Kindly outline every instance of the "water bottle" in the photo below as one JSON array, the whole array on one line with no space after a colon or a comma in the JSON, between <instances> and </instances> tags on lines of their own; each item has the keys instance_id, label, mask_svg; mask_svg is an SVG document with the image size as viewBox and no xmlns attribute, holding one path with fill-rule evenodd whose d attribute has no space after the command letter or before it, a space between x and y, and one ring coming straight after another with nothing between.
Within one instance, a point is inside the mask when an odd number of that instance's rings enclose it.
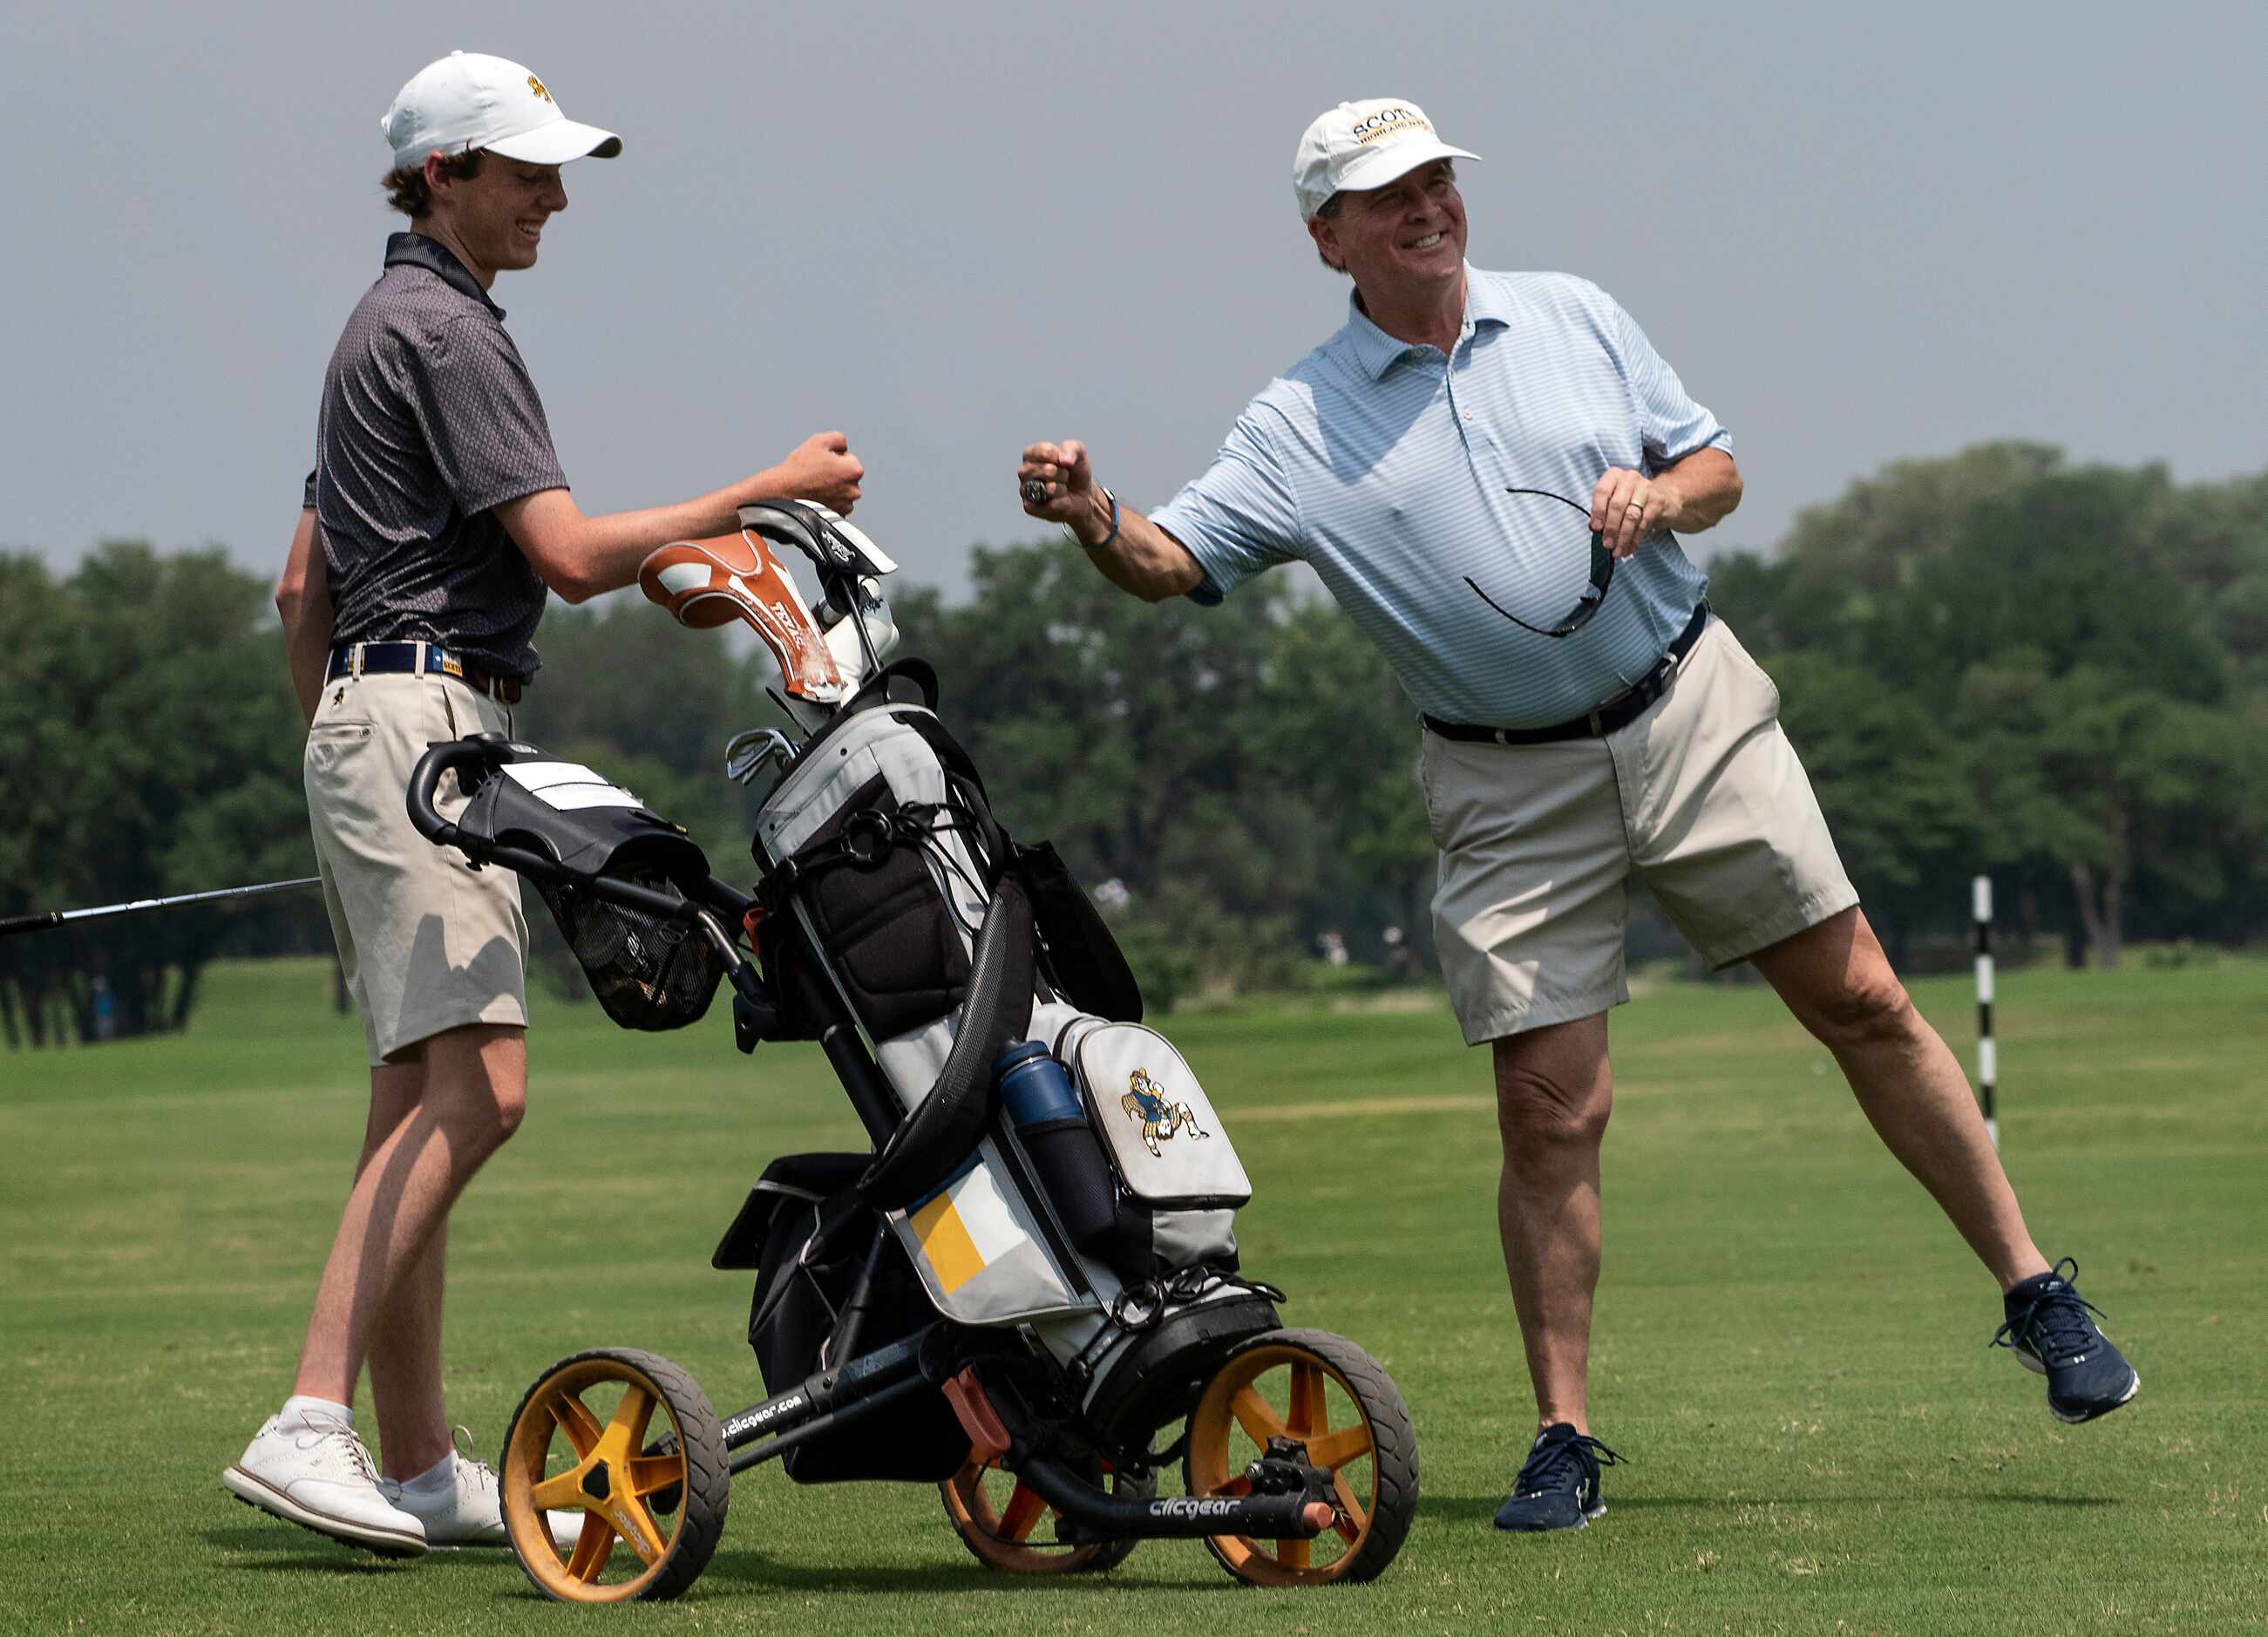
<instances>
[{"instance_id":1,"label":"water bottle","mask_svg":"<svg viewBox=\"0 0 2268 1637\"><path fill-rule=\"evenodd\" d=\"M1029 1041L1012 1047L997 1060L995 1078L1004 1105L1073 1246L1083 1255L1108 1257L1117 1231L1116 1189L1097 1136L1065 1066L1042 1042Z\"/></svg>"}]
</instances>

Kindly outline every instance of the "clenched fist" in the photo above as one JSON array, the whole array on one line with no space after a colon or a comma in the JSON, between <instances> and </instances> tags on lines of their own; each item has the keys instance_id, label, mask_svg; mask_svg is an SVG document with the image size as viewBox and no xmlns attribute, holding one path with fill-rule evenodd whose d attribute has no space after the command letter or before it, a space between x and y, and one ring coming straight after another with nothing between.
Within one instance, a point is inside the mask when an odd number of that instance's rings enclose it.
<instances>
[{"instance_id":1,"label":"clenched fist","mask_svg":"<svg viewBox=\"0 0 2268 1637\"><path fill-rule=\"evenodd\" d=\"M1035 443L1025 449L1018 470L1020 497L1027 515L1070 527L1075 534L1094 523L1096 487L1086 447L1079 440Z\"/></svg>"},{"instance_id":2,"label":"clenched fist","mask_svg":"<svg viewBox=\"0 0 2268 1637\"><path fill-rule=\"evenodd\" d=\"M862 461L850 453L846 437L839 431L829 431L809 437L785 458L777 469L787 496L818 502L839 514L848 515L860 495L860 483L865 473Z\"/></svg>"}]
</instances>

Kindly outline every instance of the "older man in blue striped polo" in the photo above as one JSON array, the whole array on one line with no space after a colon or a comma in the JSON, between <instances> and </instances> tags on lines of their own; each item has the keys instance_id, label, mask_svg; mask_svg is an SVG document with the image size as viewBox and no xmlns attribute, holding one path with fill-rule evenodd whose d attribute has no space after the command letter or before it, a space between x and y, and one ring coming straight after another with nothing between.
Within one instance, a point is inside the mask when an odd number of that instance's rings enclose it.
<instances>
[{"instance_id":1,"label":"older man in blue striped polo","mask_svg":"<svg viewBox=\"0 0 2268 1637\"><path fill-rule=\"evenodd\" d=\"M1687 390L1633 319L1598 286L1568 275L1472 269L1454 164L1478 157L1445 144L1415 103L1381 99L1339 104L1308 127L1295 155L1294 192L1314 249L1354 284L1344 325L1250 401L1210 469L1146 518L1097 483L1088 451L1075 439L1030 445L1017 473L1027 513L1068 526L1105 577L1139 597L1214 602L1273 564L1305 561L1389 659L1422 718L1420 778L1441 864L1434 911L1441 962L1465 1041L1491 1045L1503 1151L1498 1225L1541 1427L1496 1522L1515 1530L1580 1527L1603 1511L1599 1466L1617 1457L1589 1433L1586 1386L1592 1305L1600 1265L1600 1147L1611 1102L1606 1011L1628 998L1623 956L1627 878L1637 872L1704 957L1719 965L1750 960L1835 1057L1874 1129L1937 1202L2004 1291L2003 1342L2047 1379L2051 1411L2066 1422L2094 1419L2132 1397L2139 1377L2094 1324L2064 1262L2052 1269L2031 1238L1955 1058L1909 1002L1859 906L1797 756L1778 726L1777 689L1703 600L1707 580L1676 537L1716 525L1737 505L1742 485L1725 429Z\"/></svg>"}]
</instances>

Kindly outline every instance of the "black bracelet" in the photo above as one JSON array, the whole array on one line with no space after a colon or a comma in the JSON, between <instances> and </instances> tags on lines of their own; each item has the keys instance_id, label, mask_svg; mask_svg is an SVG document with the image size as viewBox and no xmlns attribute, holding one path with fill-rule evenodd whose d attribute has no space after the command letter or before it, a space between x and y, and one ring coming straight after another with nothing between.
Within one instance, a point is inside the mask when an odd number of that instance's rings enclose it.
<instances>
[{"instance_id":1,"label":"black bracelet","mask_svg":"<svg viewBox=\"0 0 2268 1637\"><path fill-rule=\"evenodd\" d=\"M1101 490L1111 505L1111 519L1109 531L1102 541L1088 546L1082 539L1079 542L1086 550L1091 553L1106 549L1116 540L1120 531L1120 508L1114 491L1106 485Z\"/></svg>"}]
</instances>

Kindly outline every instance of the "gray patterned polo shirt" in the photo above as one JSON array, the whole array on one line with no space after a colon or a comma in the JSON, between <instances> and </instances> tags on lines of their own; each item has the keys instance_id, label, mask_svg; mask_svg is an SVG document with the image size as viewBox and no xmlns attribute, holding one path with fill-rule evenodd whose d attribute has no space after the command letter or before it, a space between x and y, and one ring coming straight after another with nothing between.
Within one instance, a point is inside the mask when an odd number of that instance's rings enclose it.
<instances>
[{"instance_id":1,"label":"gray patterned polo shirt","mask_svg":"<svg viewBox=\"0 0 2268 1637\"><path fill-rule=\"evenodd\" d=\"M382 274L350 314L327 369L318 426L317 467L307 480L305 504L316 510L335 611L333 643L415 639L438 642L490 670L526 677L541 664L532 638L546 600L546 588L490 508L541 490L568 487L534 382L502 322L504 314L465 267L440 244L413 232L390 235Z\"/></svg>"}]
</instances>

